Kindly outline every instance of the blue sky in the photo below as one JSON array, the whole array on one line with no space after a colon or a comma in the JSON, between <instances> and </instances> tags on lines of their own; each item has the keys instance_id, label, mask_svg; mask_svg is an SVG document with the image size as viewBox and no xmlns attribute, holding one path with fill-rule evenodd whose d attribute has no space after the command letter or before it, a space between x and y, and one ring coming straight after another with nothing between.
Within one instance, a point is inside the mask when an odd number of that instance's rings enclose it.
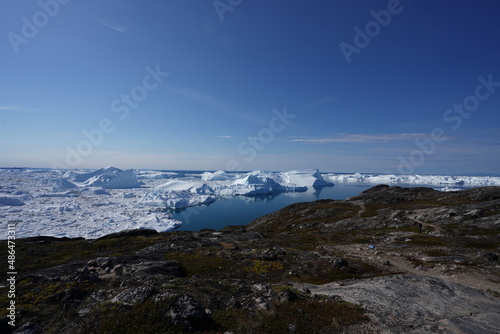
<instances>
[{"instance_id":1,"label":"blue sky","mask_svg":"<svg viewBox=\"0 0 500 334\"><path fill-rule=\"evenodd\" d=\"M500 42L500 3L489 1L371 0L313 1L220 0L216 1L172 0L51 0L29 1L5 0L0 18L0 55L0 166L96 168L112 165L121 168L279 170L311 168L334 172L437 173L500 173Z\"/></svg>"}]
</instances>

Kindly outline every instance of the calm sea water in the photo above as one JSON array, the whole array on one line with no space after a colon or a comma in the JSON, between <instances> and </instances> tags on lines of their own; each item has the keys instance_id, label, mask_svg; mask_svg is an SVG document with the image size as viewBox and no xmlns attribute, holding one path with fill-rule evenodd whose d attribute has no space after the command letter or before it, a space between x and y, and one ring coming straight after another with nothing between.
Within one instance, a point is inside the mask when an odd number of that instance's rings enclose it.
<instances>
[{"instance_id":1,"label":"calm sea water","mask_svg":"<svg viewBox=\"0 0 500 334\"><path fill-rule=\"evenodd\" d=\"M257 196L248 197L242 196L238 196L225 198L221 197L215 202L207 206L201 206L188 208L182 211L173 213L173 218L184 222L177 230L196 231L205 228L209 228L217 230L229 225L245 225L262 216L276 211L288 205L299 202L308 202L320 199L345 199L349 197L357 195L361 192L374 186L367 184L345 184L339 183L331 187L324 187L316 189L311 189L306 192L300 193L283 193L275 195ZM399 185L407 187L415 187L415 185Z\"/></svg>"}]
</instances>

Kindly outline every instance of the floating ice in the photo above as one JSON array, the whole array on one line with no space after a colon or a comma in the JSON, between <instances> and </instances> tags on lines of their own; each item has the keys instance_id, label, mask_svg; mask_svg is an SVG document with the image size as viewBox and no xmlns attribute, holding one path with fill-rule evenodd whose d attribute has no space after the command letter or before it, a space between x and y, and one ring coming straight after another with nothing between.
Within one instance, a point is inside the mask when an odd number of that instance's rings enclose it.
<instances>
[{"instance_id":1,"label":"floating ice","mask_svg":"<svg viewBox=\"0 0 500 334\"><path fill-rule=\"evenodd\" d=\"M16 197L10 196L0 196L0 206L22 206L26 204L20 199Z\"/></svg>"},{"instance_id":2,"label":"floating ice","mask_svg":"<svg viewBox=\"0 0 500 334\"><path fill-rule=\"evenodd\" d=\"M104 195L111 196L111 194L107 191L106 190L101 188L96 188L98 189L93 189L92 192L94 195Z\"/></svg>"},{"instance_id":3,"label":"floating ice","mask_svg":"<svg viewBox=\"0 0 500 334\"><path fill-rule=\"evenodd\" d=\"M401 184L436 185L464 186L468 187L487 186L500 186L500 177L484 176L454 176L432 175L419 175L369 174L362 174L358 173L352 174L331 174L326 175L327 178L335 182L356 183L383 184Z\"/></svg>"},{"instance_id":4,"label":"floating ice","mask_svg":"<svg viewBox=\"0 0 500 334\"><path fill-rule=\"evenodd\" d=\"M157 186L153 192L147 194L141 199L140 204L156 207L174 208L177 209L184 208L192 206L209 204L215 201L216 197L212 188L206 184L198 182L184 181L170 181L162 185Z\"/></svg>"},{"instance_id":5,"label":"floating ice","mask_svg":"<svg viewBox=\"0 0 500 334\"><path fill-rule=\"evenodd\" d=\"M444 192L461 191L464 189L462 188L454 188L446 186L447 187L441 188L433 188L436 190Z\"/></svg>"},{"instance_id":6,"label":"floating ice","mask_svg":"<svg viewBox=\"0 0 500 334\"><path fill-rule=\"evenodd\" d=\"M53 191L59 191L68 189L72 189L77 188L77 185L73 183L66 179L62 178L58 178L54 184L53 187Z\"/></svg>"},{"instance_id":7,"label":"floating ice","mask_svg":"<svg viewBox=\"0 0 500 334\"><path fill-rule=\"evenodd\" d=\"M223 196L244 195L247 200L252 200L254 195L275 193L304 191L308 188L331 185L330 181L337 183L347 182L371 184L407 184L430 185L443 191L476 186L500 185L500 177L419 175L345 174L322 174L317 170L294 170L286 172L268 172L256 171L249 173L219 171L211 173L195 174L142 170L137 172L110 167L90 172L84 170L74 171L43 169L0 169L0 231L0 239L6 239L7 223L16 223L16 236L20 238L41 235L61 237L74 237L97 238L107 234L133 228L151 228L161 232L177 228L181 223L155 207L184 208L190 206L208 204Z\"/></svg>"},{"instance_id":8,"label":"floating ice","mask_svg":"<svg viewBox=\"0 0 500 334\"><path fill-rule=\"evenodd\" d=\"M153 229L161 232L175 229L180 226L182 222L175 220L173 220L169 214L159 214L151 214L145 217L138 220L137 223L132 223L128 225L128 229L134 229L138 228L147 229Z\"/></svg>"},{"instance_id":9,"label":"floating ice","mask_svg":"<svg viewBox=\"0 0 500 334\"><path fill-rule=\"evenodd\" d=\"M150 170L141 170L136 172L137 178L140 179L168 179L184 177L185 175L181 173L173 172L152 171Z\"/></svg>"},{"instance_id":10,"label":"floating ice","mask_svg":"<svg viewBox=\"0 0 500 334\"><path fill-rule=\"evenodd\" d=\"M205 181L220 181L233 180L237 177L236 176L235 174L231 174L221 170L212 173L210 172L206 172L201 175L201 179Z\"/></svg>"},{"instance_id":11,"label":"floating ice","mask_svg":"<svg viewBox=\"0 0 500 334\"><path fill-rule=\"evenodd\" d=\"M294 184L300 187L316 187L333 186L332 182L325 181L321 175L318 169L307 169L303 170L294 170L282 173L283 177L286 181L288 183Z\"/></svg>"},{"instance_id":12,"label":"floating ice","mask_svg":"<svg viewBox=\"0 0 500 334\"><path fill-rule=\"evenodd\" d=\"M133 170L123 170L113 167L108 167L106 168L102 168L90 173L80 173L70 172L65 174L64 178L69 180L73 183L81 186L100 187L107 189L120 189L140 187L143 184L138 181L137 176Z\"/></svg>"},{"instance_id":13,"label":"floating ice","mask_svg":"<svg viewBox=\"0 0 500 334\"><path fill-rule=\"evenodd\" d=\"M254 171L244 175L244 176L228 184L219 185L216 189L217 194L226 196L231 195L243 195L247 196L271 194L280 192L293 191L304 191L308 189L304 187L297 187L294 185L288 185L280 184L275 180L280 179L276 173L266 173L259 171Z\"/></svg>"}]
</instances>

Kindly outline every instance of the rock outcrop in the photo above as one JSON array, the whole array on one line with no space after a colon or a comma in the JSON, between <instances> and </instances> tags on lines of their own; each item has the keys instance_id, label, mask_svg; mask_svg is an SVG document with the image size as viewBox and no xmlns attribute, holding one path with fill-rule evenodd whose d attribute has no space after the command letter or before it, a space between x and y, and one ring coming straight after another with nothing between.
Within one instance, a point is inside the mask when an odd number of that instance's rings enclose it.
<instances>
[{"instance_id":1,"label":"rock outcrop","mask_svg":"<svg viewBox=\"0 0 500 334\"><path fill-rule=\"evenodd\" d=\"M133 230L116 233L95 240L43 237L16 240L16 261L23 264L16 278L16 328L9 325L6 311L9 304L6 286L0 288L0 329L2 333L136 333L140 332L275 333L461 333L484 334L500 332L500 281L498 277L500 246L500 187L491 187L444 193L425 188L401 188L380 185L344 201L328 200L295 204L258 219L247 226L229 226L219 231L207 229L194 232L178 231L159 233L153 230ZM0 247L8 249L5 240Z\"/></svg>"}]
</instances>

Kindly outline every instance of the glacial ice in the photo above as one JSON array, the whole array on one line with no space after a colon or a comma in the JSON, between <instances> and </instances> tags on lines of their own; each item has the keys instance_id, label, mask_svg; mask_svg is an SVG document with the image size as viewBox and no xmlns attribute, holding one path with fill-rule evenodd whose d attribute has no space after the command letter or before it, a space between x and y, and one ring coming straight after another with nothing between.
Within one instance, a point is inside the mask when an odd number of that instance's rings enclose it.
<instances>
[{"instance_id":1,"label":"glacial ice","mask_svg":"<svg viewBox=\"0 0 500 334\"><path fill-rule=\"evenodd\" d=\"M26 204L20 199L16 197L12 196L0 196L0 206L22 206Z\"/></svg>"},{"instance_id":2,"label":"glacial ice","mask_svg":"<svg viewBox=\"0 0 500 334\"><path fill-rule=\"evenodd\" d=\"M231 174L221 170L214 172L205 172L201 175L201 179L204 181L222 181L233 180L238 176L235 174Z\"/></svg>"},{"instance_id":3,"label":"glacial ice","mask_svg":"<svg viewBox=\"0 0 500 334\"><path fill-rule=\"evenodd\" d=\"M500 186L500 177L488 176L455 176L433 175L405 175L383 174L362 174L358 173L350 174L342 174L328 173L325 177L334 182L345 183L357 183L380 184L403 184L426 185L444 185L473 187L484 186Z\"/></svg>"},{"instance_id":4,"label":"glacial ice","mask_svg":"<svg viewBox=\"0 0 500 334\"><path fill-rule=\"evenodd\" d=\"M442 191L455 190L465 187L500 185L500 177L486 176L397 175L351 173L347 174L334 173L322 174L316 169L275 172L254 171L249 173L217 171L202 174L145 170L123 170L112 167L92 171L84 170L18 169L0 169L0 240L7 237L7 223L16 224L16 238L42 235L62 237L76 237L95 238L111 233L134 228L152 228L159 231L165 231L177 228L182 223L172 218L171 214L163 212L163 208L182 208L199 205L208 205L219 198L242 195L249 199L256 195L284 192L301 192L313 187L329 186L333 183L380 184L410 184L440 187Z\"/></svg>"},{"instance_id":5,"label":"glacial ice","mask_svg":"<svg viewBox=\"0 0 500 334\"><path fill-rule=\"evenodd\" d=\"M95 187L101 187L107 189L116 189L135 188L141 185L134 171L132 170L123 170L113 167L107 167L88 173L67 172L63 177L63 181L58 182L71 187L71 183L82 186Z\"/></svg>"},{"instance_id":6,"label":"glacial ice","mask_svg":"<svg viewBox=\"0 0 500 334\"><path fill-rule=\"evenodd\" d=\"M217 193L224 196L239 195L249 196L271 194L282 192L293 192L306 191L308 187L299 187L294 184L284 183L280 173L267 173L260 171L255 171L245 174L241 177L229 183L222 183L215 187Z\"/></svg>"},{"instance_id":7,"label":"glacial ice","mask_svg":"<svg viewBox=\"0 0 500 334\"><path fill-rule=\"evenodd\" d=\"M314 187L333 186L332 182L325 181L321 175L318 169L307 169L303 170L294 170L283 173L283 177L287 183L295 184L296 186L303 187Z\"/></svg>"},{"instance_id":8,"label":"glacial ice","mask_svg":"<svg viewBox=\"0 0 500 334\"><path fill-rule=\"evenodd\" d=\"M139 203L146 206L159 207L178 209L199 205L204 205L209 204L215 201L216 197L212 188L206 184L200 182L180 181L170 181L164 184L157 186L153 192L148 193L141 199Z\"/></svg>"},{"instance_id":9,"label":"glacial ice","mask_svg":"<svg viewBox=\"0 0 500 334\"><path fill-rule=\"evenodd\" d=\"M243 174L228 173L224 171L208 172L201 174L200 179L205 182L181 181L170 181L162 185L156 187L154 191L147 194L141 199L140 204L157 207L174 208L182 208L199 205L206 205L216 200L218 196L251 196L272 194L282 192L301 192L306 191L308 187L332 185L332 183L325 181L320 174L318 170L306 170L286 172L263 172L259 170Z\"/></svg>"}]
</instances>

